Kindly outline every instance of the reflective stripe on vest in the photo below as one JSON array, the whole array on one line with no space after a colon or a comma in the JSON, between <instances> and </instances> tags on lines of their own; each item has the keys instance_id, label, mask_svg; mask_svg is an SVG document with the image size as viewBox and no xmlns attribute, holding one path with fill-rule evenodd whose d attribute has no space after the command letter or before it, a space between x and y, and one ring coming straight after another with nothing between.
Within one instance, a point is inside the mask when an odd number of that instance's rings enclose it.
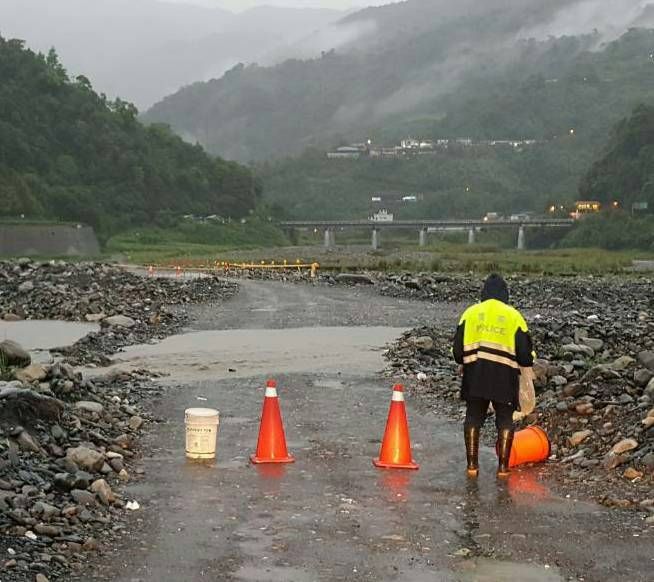
<instances>
[{"instance_id":1,"label":"reflective stripe on vest","mask_svg":"<svg viewBox=\"0 0 654 582\"><path fill-rule=\"evenodd\" d=\"M521 314L513 308L495 299L491 299L472 306L465 311L460 322L465 324L463 341L464 357L464 364L470 364L482 359L515 368L519 367L516 361L516 355L515 336L518 329L527 332L527 326Z\"/></svg>"}]
</instances>

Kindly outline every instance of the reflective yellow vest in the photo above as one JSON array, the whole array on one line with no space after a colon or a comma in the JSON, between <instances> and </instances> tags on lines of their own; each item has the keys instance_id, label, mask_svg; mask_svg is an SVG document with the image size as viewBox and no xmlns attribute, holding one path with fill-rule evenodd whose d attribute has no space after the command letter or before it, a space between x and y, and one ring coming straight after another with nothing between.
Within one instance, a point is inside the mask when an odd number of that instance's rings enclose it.
<instances>
[{"instance_id":1,"label":"reflective yellow vest","mask_svg":"<svg viewBox=\"0 0 654 582\"><path fill-rule=\"evenodd\" d=\"M518 329L528 333L528 327L522 315L514 308L500 301L494 299L490 299L481 303L471 306L463 313L459 325L464 324L463 348L464 352L463 364L470 364L481 360L485 360L501 364L517 369L515 337Z\"/></svg>"}]
</instances>

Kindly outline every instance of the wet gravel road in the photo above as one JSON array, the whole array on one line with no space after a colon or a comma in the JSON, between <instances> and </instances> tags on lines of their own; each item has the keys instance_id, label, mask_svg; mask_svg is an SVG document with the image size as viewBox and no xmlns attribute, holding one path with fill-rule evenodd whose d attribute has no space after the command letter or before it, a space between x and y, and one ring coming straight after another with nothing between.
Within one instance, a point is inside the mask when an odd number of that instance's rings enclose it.
<instances>
[{"instance_id":1,"label":"wet gravel road","mask_svg":"<svg viewBox=\"0 0 654 582\"><path fill-rule=\"evenodd\" d=\"M213 356L206 369L193 374L188 358L192 349L150 348L146 360L171 374L165 381L171 387L151 408L167 422L153 428L146 438L145 479L130 485L127 493L143 506L133 517L133 537L129 547L117 548L89 579L118 582L234 580L255 581L460 581L653 580L654 574L653 535L642 520L630 513L606 509L584 501L557 498L549 488L546 466L514 472L508 481L496 482L494 453L484 448L480 481L471 484L465 477L463 444L459 425L409 401L408 408L415 458L422 465L418 472L380 471L370 461L377 454L390 399L391 381L380 376L383 343L400 329L426 323L453 326L461 306L441 306L377 297L370 291L246 281L239 296L219 307L195 307L193 328L204 332L185 339ZM270 364L276 357L294 362L292 374L271 367L278 381L289 446L298 461L283 467L253 467L247 460L255 445L264 384ZM184 462L183 410L189 406L212 406L221 410L217 463L213 467ZM230 347L230 329L237 335L243 368L234 374L220 355ZM328 344L333 369L314 370L314 362L324 362L320 340ZM144 351L121 354L125 365L143 363ZM286 329L275 342L259 330ZM293 331L301 335L288 353ZM352 328L363 325L375 326L368 331Z\"/></svg>"}]
</instances>

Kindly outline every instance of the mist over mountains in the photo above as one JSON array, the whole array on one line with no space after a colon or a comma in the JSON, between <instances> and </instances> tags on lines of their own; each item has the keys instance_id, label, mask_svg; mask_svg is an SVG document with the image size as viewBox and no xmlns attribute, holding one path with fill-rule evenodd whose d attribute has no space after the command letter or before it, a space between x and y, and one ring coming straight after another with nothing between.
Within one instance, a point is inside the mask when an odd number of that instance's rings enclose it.
<instances>
[{"instance_id":1,"label":"mist over mountains","mask_svg":"<svg viewBox=\"0 0 654 582\"><path fill-rule=\"evenodd\" d=\"M342 13L334 10L260 7L235 14L218 8L215 2L211 8L178 2L165 2L156 0L3 0L0 4L0 35L24 39L30 48L46 52L54 46L72 74L83 74L91 80L95 88L112 98L117 96L134 102L141 110L187 83L218 77L238 62L275 62L265 57L274 50L278 59L289 56L284 49L314 31L341 17Z\"/></svg>"},{"instance_id":2,"label":"mist over mountains","mask_svg":"<svg viewBox=\"0 0 654 582\"><path fill-rule=\"evenodd\" d=\"M438 120L448 115L447 98L457 102L456 92L465 86L494 87L508 79L517 84L531 73L558 74L550 65L553 57L540 58L556 48L556 39L562 35L579 36L580 40L554 59L560 65L571 63L584 51L597 51L635 25L648 26L654 22L652 3L642 0L626 0L618 4L603 0L490 0L482 3L475 0L413 0L354 12L293 47L301 57L322 51L320 58L287 61L273 67L239 66L221 78L188 86L155 105L144 118L169 124L187 139L200 142L212 151L233 159L249 161L300 153L307 147L327 145L381 133L390 125L400 126L409 120Z\"/></svg>"}]
</instances>

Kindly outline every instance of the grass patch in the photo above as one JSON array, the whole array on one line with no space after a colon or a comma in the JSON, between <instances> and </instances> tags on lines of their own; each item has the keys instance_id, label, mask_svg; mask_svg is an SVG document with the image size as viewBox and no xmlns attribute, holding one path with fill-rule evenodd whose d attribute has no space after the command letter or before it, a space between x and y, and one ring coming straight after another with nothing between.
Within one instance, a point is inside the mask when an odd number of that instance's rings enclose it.
<instances>
[{"instance_id":1,"label":"grass patch","mask_svg":"<svg viewBox=\"0 0 654 582\"><path fill-rule=\"evenodd\" d=\"M139 229L113 237L107 242L106 253L110 255L122 255L130 262L141 264L172 264L178 262L210 262L220 259L220 254L235 249L252 249L275 246L287 246L289 242L283 232L271 223L255 220L244 224L183 224L171 229Z\"/></svg>"},{"instance_id":2,"label":"grass patch","mask_svg":"<svg viewBox=\"0 0 654 582\"><path fill-rule=\"evenodd\" d=\"M583 274L606 274L623 272L637 259L654 259L654 254L640 251L608 251L592 248L521 251L497 248L490 245L457 245L444 243L435 247L430 248L431 258L430 270L483 273L498 272L507 273L568 275Z\"/></svg>"}]
</instances>

